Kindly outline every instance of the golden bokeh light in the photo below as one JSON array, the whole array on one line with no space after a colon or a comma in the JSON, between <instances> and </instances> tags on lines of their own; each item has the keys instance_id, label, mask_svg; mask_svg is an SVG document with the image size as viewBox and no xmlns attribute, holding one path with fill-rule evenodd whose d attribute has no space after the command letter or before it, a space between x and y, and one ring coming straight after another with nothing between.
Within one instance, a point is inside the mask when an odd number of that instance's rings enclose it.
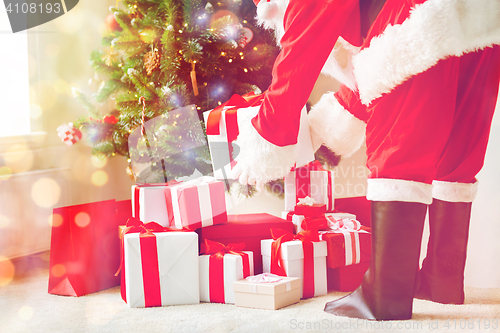
<instances>
[{"instance_id":1,"label":"golden bokeh light","mask_svg":"<svg viewBox=\"0 0 500 333\"><path fill-rule=\"evenodd\" d=\"M0 169L0 180L4 180L9 179L12 175L12 171L9 167L5 166L1 166Z\"/></svg>"},{"instance_id":2,"label":"golden bokeh light","mask_svg":"<svg viewBox=\"0 0 500 333\"><path fill-rule=\"evenodd\" d=\"M84 212L79 212L75 217L75 224L80 227L83 228L89 225L89 224L91 220L90 215Z\"/></svg>"},{"instance_id":3,"label":"golden bokeh light","mask_svg":"<svg viewBox=\"0 0 500 333\"><path fill-rule=\"evenodd\" d=\"M53 227L59 227L62 225L63 221L63 217L59 214L56 213L54 214L49 215L48 223Z\"/></svg>"},{"instance_id":4,"label":"golden bokeh light","mask_svg":"<svg viewBox=\"0 0 500 333\"><path fill-rule=\"evenodd\" d=\"M59 79L56 80L53 85L54 88L57 93L62 94L72 95L71 86L64 80L59 78Z\"/></svg>"},{"instance_id":5,"label":"golden bokeh light","mask_svg":"<svg viewBox=\"0 0 500 333\"><path fill-rule=\"evenodd\" d=\"M2 287L7 285L12 282L13 279L15 274L15 267L11 260L5 257L1 256L0 257L0 287Z\"/></svg>"},{"instance_id":6,"label":"golden bokeh light","mask_svg":"<svg viewBox=\"0 0 500 333\"><path fill-rule=\"evenodd\" d=\"M104 185L108 182L109 178L108 174L104 171L103 170L99 170L97 171L96 171L92 174L91 179L92 184L96 186L102 186Z\"/></svg>"},{"instance_id":7,"label":"golden bokeh light","mask_svg":"<svg viewBox=\"0 0 500 333\"><path fill-rule=\"evenodd\" d=\"M51 272L52 276L56 277L60 277L64 275L66 272L66 267L62 264L56 264L51 268Z\"/></svg>"},{"instance_id":8,"label":"golden bokeh light","mask_svg":"<svg viewBox=\"0 0 500 333\"><path fill-rule=\"evenodd\" d=\"M32 318L34 312L32 307L28 306L22 306L18 311L18 313L19 317L23 320L28 320Z\"/></svg>"},{"instance_id":9,"label":"golden bokeh light","mask_svg":"<svg viewBox=\"0 0 500 333\"><path fill-rule=\"evenodd\" d=\"M31 194L32 198L36 205L47 208L53 207L59 200L61 195L61 189L58 183L54 180L50 178L40 178L32 185Z\"/></svg>"},{"instance_id":10,"label":"golden bokeh light","mask_svg":"<svg viewBox=\"0 0 500 333\"><path fill-rule=\"evenodd\" d=\"M38 103L43 110L46 110L51 108L56 104L58 97L58 95L51 82L43 81L39 81L38 86L35 87L35 89L38 89L38 94L39 94L37 99Z\"/></svg>"},{"instance_id":11,"label":"golden bokeh light","mask_svg":"<svg viewBox=\"0 0 500 333\"><path fill-rule=\"evenodd\" d=\"M107 158L104 154L100 154L98 155L92 155L91 160L93 166L97 168L103 168L107 163Z\"/></svg>"},{"instance_id":12,"label":"golden bokeh light","mask_svg":"<svg viewBox=\"0 0 500 333\"><path fill-rule=\"evenodd\" d=\"M20 173L29 171L32 169L34 162L34 154L29 148L25 142L19 142L21 143L12 144L8 149L3 155L4 161L7 167L10 168L12 173Z\"/></svg>"},{"instance_id":13,"label":"golden bokeh light","mask_svg":"<svg viewBox=\"0 0 500 333\"><path fill-rule=\"evenodd\" d=\"M3 229L8 227L10 223L11 222L9 217L4 215L1 215L0 213L0 229Z\"/></svg>"},{"instance_id":14,"label":"golden bokeh light","mask_svg":"<svg viewBox=\"0 0 500 333\"><path fill-rule=\"evenodd\" d=\"M30 115L31 119L37 119L41 117L43 112L41 108L38 104L31 104L30 107Z\"/></svg>"}]
</instances>

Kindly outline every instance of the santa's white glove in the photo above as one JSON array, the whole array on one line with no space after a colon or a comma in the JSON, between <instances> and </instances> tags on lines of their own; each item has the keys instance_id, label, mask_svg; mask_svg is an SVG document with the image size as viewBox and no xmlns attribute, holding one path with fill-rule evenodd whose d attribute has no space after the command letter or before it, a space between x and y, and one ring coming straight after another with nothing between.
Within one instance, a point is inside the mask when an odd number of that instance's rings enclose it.
<instances>
[{"instance_id":1,"label":"santa's white glove","mask_svg":"<svg viewBox=\"0 0 500 333\"><path fill-rule=\"evenodd\" d=\"M365 137L366 124L361 120L355 117L341 106L331 91L323 95L318 103L314 105L308 115L308 120L313 144L313 148L317 149L322 143L336 154L344 157L348 157L357 151L363 145Z\"/></svg>"},{"instance_id":2,"label":"santa's white glove","mask_svg":"<svg viewBox=\"0 0 500 333\"><path fill-rule=\"evenodd\" d=\"M235 158L236 164L231 173L232 177L239 179L240 183L244 185L256 185L257 191L262 191L266 183L270 181L282 178L288 173L295 163L297 155L297 149L296 145L292 145L281 147L274 145L263 138L252 125L251 119L255 117L258 112L260 107L243 108L238 110L238 120L239 134L235 142L240 148L239 154Z\"/></svg>"}]
</instances>

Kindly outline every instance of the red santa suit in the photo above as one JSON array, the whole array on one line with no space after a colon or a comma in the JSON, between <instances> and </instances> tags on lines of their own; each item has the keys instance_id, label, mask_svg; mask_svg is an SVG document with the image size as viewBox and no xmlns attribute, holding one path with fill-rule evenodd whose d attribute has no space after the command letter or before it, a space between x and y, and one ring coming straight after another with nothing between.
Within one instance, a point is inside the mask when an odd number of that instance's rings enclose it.
<instances>
[{"instance_id":1,"label":"red santa suit","mask_svg":"<svg viewBox=\"0 0 500 333\"><path fill-rule=\"evenodd\" d=\"M499 46L489 47L500 43L499 3L487 0L468 0L461 2L450 0L388 0L373 23L359 53L353 57L354 72L359 91L353 91L344 86L337 94L324 96L310 113L310 125L314 135L319 136L330 149L342 155L350 155L363 144L366 125L367 165L370 170L367 199L381 201L406 201L430 204L433 196L448 201L473 201L476 189L475 176L482 166L498 90L499 70ZM275 62L272 83L265 95L264 103L252 121L253 126L260 136L272 144L272 148L263 149L267 155L285 156L289 159L272 160L273 165L279 165L285 175L291 165L298 132L300 110L306 102L323 65L340 35L355 45L360 42L359 15L359 0L304 1L290 0L284 18L284 34L281 40L282 51ZM240 168L251 178L264 181L282 176L276 170L266 178L265 171L270 168L245 163L245 145L243 142ZM250 135L248 128L240 132ZM284 154L272 154L279 150Z\"/></svg>"}]
</instances>

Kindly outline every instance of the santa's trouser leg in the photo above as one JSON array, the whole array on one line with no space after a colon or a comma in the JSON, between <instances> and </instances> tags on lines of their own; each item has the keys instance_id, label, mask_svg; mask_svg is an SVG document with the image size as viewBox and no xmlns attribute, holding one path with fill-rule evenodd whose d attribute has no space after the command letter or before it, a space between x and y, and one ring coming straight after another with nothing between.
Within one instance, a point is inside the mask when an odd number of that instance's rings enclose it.
<instances>
[{"instance_id":1,"label":"santa's trouser leg","mask_svg":"<svg viewBox=\"0 0 500 333\"><path fill-rule=\"evenodd\" d=\"M415 286L415 298L424 299L447 304L464 304L464 275L472 200L476 194L477 183L472 184L435 181L433 191L434 201L429 207L429 214L430 236L427 250L427 254L417 275Z\"/></svg>"},{"instance_id":2,"label":"santa's trouser leg","mask_svg":"<svg viewBox=\"0 0 500 333\"><path fill-rule=\"evenodd\" d=\"M418 264L423 226L427 208L426 204L415 202L381 201L372 201L372 249L370 267L364 276L361 286L351 294L338 300L327 303L325 307L326 312L340 316L376 320L399 320L410 319L412 315L413 292L415 275L418 269Z\"/></svg>"}]
</instances>

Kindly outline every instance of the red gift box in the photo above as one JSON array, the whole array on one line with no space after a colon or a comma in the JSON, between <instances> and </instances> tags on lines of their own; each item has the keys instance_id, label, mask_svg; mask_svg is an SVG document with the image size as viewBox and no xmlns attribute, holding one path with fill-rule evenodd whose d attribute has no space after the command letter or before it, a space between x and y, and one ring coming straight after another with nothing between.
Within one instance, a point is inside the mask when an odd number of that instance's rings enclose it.
<instances>
[{"instance_id":1,"label":"red gift box","mask_svg":"<svg viewBox=\"0 0 500 333\"><path fill-rule=\"evenodd\" d=\"M333 269L328 267L327 270L327 275L328 291L341 291L345 292L354 291L362 282L363 277L365 273L369 267L369 262L361 262L361 263L343 267Z\"/></svg>"},{"instance_id":2,"label":"red gift box","mask_svg":"<svg viewBox=\"0 0 500 333\"><path fill-rule=\"evenodd\" d=\"M262 266L261 245L261 240L272 238L270 228L277 228L285 230L289 232L293 232L293 223L272 215L264 213L258 214L248 214L228 215L228 221L225 223L201 228L196 230L199 236L200 246L200 253L204 253L204 240L209 239L226 245L230 243L245 243L245 251L252 251L254 260L254 274L259 274L263 272Z\"/></svg>"},{"instance_id":3,"label":"red gift box","mask_svg":"<svg viewBox=\"0 0 500 333\"><path fill-rule=\"evenodd\" d=\"M366 231L368 233L354 232L334 233L330 231L330 232L322 234L321 238L327 242L327 249L328 253L327 258L327 266L331 268L337 268L363 262L369 262L371 257L371 239L370 228L362 226L360 230Z\"/></svg>"},{"instance_id":4,"label":"red gift box","mask_svg":"<svg viewBox=\"0 0 500 333\"><path fill-rule=\"evenodd\" d=\"M314 204L310 206L308 205L296 205L293 213L299 215L303 215L306 217L319 217L325 214L326 212L326 204Z\"/></svg>"}]
</instances>

